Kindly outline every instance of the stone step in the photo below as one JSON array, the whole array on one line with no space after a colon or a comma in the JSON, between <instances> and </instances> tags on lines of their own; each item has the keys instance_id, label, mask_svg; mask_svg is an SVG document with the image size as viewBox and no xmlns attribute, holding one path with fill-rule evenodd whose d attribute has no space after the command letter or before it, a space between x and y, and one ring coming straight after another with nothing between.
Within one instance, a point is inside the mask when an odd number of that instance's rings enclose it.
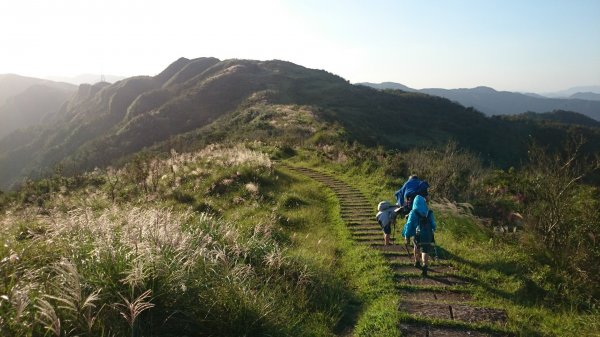
<instances>
[{"instance_id":1,"label":"stone step","mask_svg":"<svg viewBox=\"0 0 600 337\"><path fill-rule=\"evenodd\" d=\"M365 207L369 205L368 202L369 201L357 199L348 199L340 197L337 198L340 200L340 204L344 204L346 202L350 202L359 204L365 206Z\"/></svg>"},{"instance_id":2,"label":"stone step","mask_svg":"<svg viewBox=\"0 0 600 337\"><path fill-rule=\"evenodd\" d=\"M399 293L403 301L440 302L458 302L463 303L473 300L472 296L466 292L453 291L441 290L400 290Z\"/></svg>"},{"instance_id":3,"label":"stone step","mask_svg":"<svg viewBox=\"0 0 600 337\"><path fill-rule=\"evenodd\" d=\"M366 244L372 246L380 246L378 245L384 246L384 241L383 234L380 235L368 237L356 237L355 236L354 241L362 244ZM393 245L394 240L390 239L390 240Z\"/></svg>"},{"instance_id":4,"label":"stone step","mask_svg":"<svg viewBox=\"0 0 600 337\"><path fill-rule=\"evenodd\" d=\"M357 199L344 200L344 198L337 197L340 201L340 205L341 203L343 205L345 201L354 202L358 203L362 205L364 205L360 207L366 207L368 206L368 202L365 200L355 200ZM375 211L374 208L373 211Z\"/></svg>"},{"instance_id":5,"label":"stone step","mask_svg":"<svg viewBox=\"0 0 600 337\"><path fill-rule=\"evenodd\" d=\"M380 228L379 230L378 228L373 228L373 229L357 231L358 230L351 231L352 236L356 238L373 238L378 237L376 238L381 238L383 237L383 233Z\"/></svg>"},{"instance_id":6,"label":"stone step","mask_svg":"<svg viewBox=\"0 0 600 337\"><path fill-rule=\"evenodd\" d=\"M374 208L366 206L361 206L343 207L342 205L341 210L343 212L360 212L372 214L377 214L377 212Z\"/></svg>"},{"instance_id":7,"label":"stone step","mask_svg":"<svg viewBox=\"0 0 600 337\"><path fill-rule=\"evenodd\" d=\"M412 259L413 259L413 252L410 250L406 250L403 245L395 245L402 248L403 249L398 250L389 250L381 251L382 255L389 261L390 265L399 264L407 264L404 262L397 259L399 258L403 258L408 257Z\"/></svg>"},{"instance_id":8,"label":"stone step","mask_svg":"<svg viewBox=\"0 0 600 337\"><path fill-rule=\"evenodd\" d=\"M428 268L428 275L437 275L448 274L456 272L454 268L448 265L429 265ZM392 269L395 273L402 274L420 274L422 270L421 268L417 268L412 265L402 264L404 265L392 265Z\"/></svg>"},{"instance_id":9,"label":"stone step","mask_svg":"<svg viewBox=\"0 0 600 337\"><path fill-rule=\"evenodd\" d=\"M343 216L341 217L344 222L349 223L365 225L375 225L379 226L377 222L375 222L372 218L368 218L346 217Z\"/></svg>"},{"instance_id":10,"label":"stone step","mask_svg":"<svg viewBox=\"0 0 600 337\"><path fill-rule=\"evenodd\" d=\"M376 221L375 215L371 214L339 214L343 217L347 218L351 220L354 219L363 221L366 220L372 223L377 224L378 224L377 219Z\"/></svg>"},{"instance_id":11,"label":"stone step","mask_svg":"<svg viewBox=\"0 0 600 337\"><path fill-rule=\"evenodd\" d=\"M401 244L395 244L384 246L382 242L375 242L371 244L371 247L380 251L385 252L395 252L400 253L400 255L406 254L406 250L404 244L400 243ZM394 239L396 238L391 238ZM412 250L411 253L412 255Z\"/></svg>"},{"instance_id":12,"label":"stone step","mask_svg":"<svg viewBox=\"0 0 600 337\"><path fill-rule=\"evenodd\" d=\"M469 282L457 276L443 276L429 275L429 273L427 277L422 277L419 275L394 275L394 279L401 285L420 286L452 287L453 286L465 285Z\"/></svg>"},{"instance_id":13,"label":"stone step","mask_svg":"<svg viewBox=\"0 0 600 337\"><path fill-rule=\"evenodd\" d=\"M399 306L399 310L414 315L418 315L419 318L441 319L459 321L469 323L483 323L502 324L506 323L507 316L504 310L471 306L462 304L449 304L432 302L410 301L402 301Z\"/></svg>"},{"instance_id":14,"label":"stone step","mask_svg":"<svg viewBox=\"0 0 600 337\"><path fill-rule=\"evenodd\" d=\"M370 224L362 224L352 223L352 225L347 225L349 230L353 233L370 232L368 231L382 232L382 230L379 224L374 223Z\"/></svg>"},{"instance_id":15,"label":"stone step","mask_svg":"<svg viewBox=\"0 0 600 337\"><path fill-rule=\"evenodd\" d=\"M375 216L373 214L365 212L341 212L341 216L343 217L347 217L354 218L352 217L361 218L368 218L372 221L376 221Z\"/></svg>"},{"instance_id":16,"label":"stone step","mask_svg":"<svg viewBox=\"0 0 600 337\"><path fill-rule=\"evenodd\" d=\"M345 220L345 224L350 230L357 229L361 229L380 228L379 224L376 223L372 221L368 222L359 222L355 221Z\"/></svg>"},{"instance_id":17,"label":"stone step","mask_svg":"<svg viewBox=\"0 0 600 337\"><path fill-rule=\"evenodd\" d=\"M348 228L352 235L361 236L367 235L382 234L383 232L379 226L370 225L366 225L363 227L356 226L350 227Z\"/></svg>"},{"instance_id":18,"label":"stone step","mask_svg":"<svg viewBox=\"0 0 600 337\"><path fill-rule=\"evenodd\" d=\"M423 337L494 337L500 337L509 336L509 334L501 334L482 332L473 330L457 328L426 325L408 324L401 324L400 329L402 336Z\"/></svg>"},{"instance_id":19,"label":"stone step","mask_svg":"<svg viewBox=\"0 0 600 337\"><path fill-rule=\"evenodd\" d=\"M359 203L363 205L368 206L368 202L365 200L355 199L351 199L337 196L340 201L340 204L344 204L347 200L348 201ZM375 211L375 209L372 210Z\"/></svg>"},{"instance_id":20,"label":"stone step","mask_svg":"<svg viewBox=\"0 0 600 337\"><path fill-rule=\"evenodd\" d=\"M345 210L347 211L340 211L340 214L344 216L350 216L363 218L367 218L374 222L377 222L376 217L376 213L360 211L351 211Z\"/></svg>"},{"instance_id":21,"label":"stone step","mask_svg":"<svg viewBox=\"0 0 600 337\"><path fill-rule=\"evenodd\" d=\"M386 258L391 268L411 267L414 268L414 257L412 251L409 250L410 253L407 253L405 249L403 252L399 252L399 254L384 254L384 258ZM455 268L445 260L431 260L428 262L429 268ZM409 262L405 262L397 257L408 257L412 260Z\"/></svg>"},{"instance_id":22,"label":"stone step","mask_svg":"<svg viewBox=\"0 0 600 337\"><path fill-rule=\"evenodd\" d=\"M377 239L383 238L383 231L379 228L373 226L373 228L366 230L362 230L358 231L354 230L351 229L351 233L354 238L357 239L361 239L365 240L370 238L379 240ZM390 238L393 239L395 238Z\"/></svg>"}]
</instances>

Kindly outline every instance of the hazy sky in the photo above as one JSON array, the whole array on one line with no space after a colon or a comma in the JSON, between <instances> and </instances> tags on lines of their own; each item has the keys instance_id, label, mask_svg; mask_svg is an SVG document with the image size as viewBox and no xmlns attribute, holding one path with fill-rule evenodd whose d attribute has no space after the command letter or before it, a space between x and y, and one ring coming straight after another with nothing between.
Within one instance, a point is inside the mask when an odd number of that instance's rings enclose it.
<instances>
[{"instance_id":1,"label":"hazy sky","mask_svg":"<svg viewBox=\"0 0 600 337\"><path fill-rule=\"evenodd\" d=\"M383 1L375 0L353 1L300 0L296 1L256 0L239 1L125 0L1 0L0 5L0 73L14 73L36 77L57 76L73 76L84 73L101 73L127 76L138 75L154 75L181 56L189 58L212 56L219 58L284 59L311 68L324 69L354 82L395 81L415 88L432 87L452 88L485 85L501 90L547 92L582 85L600 85L600 0L441 0Z\"/></svg>"}]
</instances>

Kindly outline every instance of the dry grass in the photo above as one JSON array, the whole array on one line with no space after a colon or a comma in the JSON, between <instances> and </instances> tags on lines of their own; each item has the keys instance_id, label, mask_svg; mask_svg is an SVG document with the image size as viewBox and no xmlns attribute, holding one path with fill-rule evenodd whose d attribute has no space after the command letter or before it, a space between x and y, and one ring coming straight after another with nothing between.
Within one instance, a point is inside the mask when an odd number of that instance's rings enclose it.
<instances>
[{"instance_id":1,"label":"dry grass","mask_svg":"<svg viewBox=\"0 0 600 337\"><path fill-rule=\"evenodd\" d=\"M33 332L54 335L84 335L137 333L143 328L136 323L147 313L160 316L151 309L160 302L162 307L173 301L186 305L188 293L205 298L205 303L197 303L191 312L197 312L200 317L213 317L212 326L224 326L219 310L237 307L239 317L232 314L231 321L248 316L246 310L262 312L259 321L283 315L273 308L280 307L281 294L273 296L270 292L290 281L287 275L300 275L296 287L310 284L309 273L286 257L286 249L282 248L276 237L275 219L268 216L254 224L249 232L245 227L205 213L194 212L190 206L168 206L160 200L163 191L183 188L179 182L227 168L243 168L272 170L272 164L268 156L240 145L230 148L214 145L194 153L178 154L173 151L168 158L161 160L153 159L143 164L148 170L143 181L148 188L141 198L129 197L130 201L123 201L119 194L128 189L132 192L128 168L109 169L107 174L97 171L88 174L105 179L106 185L98 187L88 186L78 193L61 189L50 197L44 209L33 207L13 207L0 218L0 230L5 245L0 251L0 266L5 274L0 280L0 335L25 334ZM256 196L260 191L258 183L249 182L242 186L246 192ZM114 320L119 317L123 319L120 324ZM240 296L245 304L239 307ZM220 286L206 289L211 284Z\"/></svg>"}]
</instances>

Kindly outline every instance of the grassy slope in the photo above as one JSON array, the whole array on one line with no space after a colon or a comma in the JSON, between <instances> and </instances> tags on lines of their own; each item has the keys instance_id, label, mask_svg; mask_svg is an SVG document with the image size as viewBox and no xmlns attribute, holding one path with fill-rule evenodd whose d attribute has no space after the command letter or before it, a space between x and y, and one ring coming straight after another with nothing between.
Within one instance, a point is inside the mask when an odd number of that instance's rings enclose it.
<instances>
[{"instance_id":1,"label":"grassy slope","mask_svg":"<svg viewBox=\"0 0 600 337\"><path fill-rule=\"evenodd\" d=\"M229 152L218 146L194 156L176 155L162 161L157 177L162 177L154 190L151 180L145 187L130 180L135 171L127 167L120 173L93 173L80 178L46 180L33 184L12 197L12 203L4 206L0 229L4 239L0 251L2 274L0 281L0 332L4 335L37 335L59 329L64 333L87 335L132 335L151 334L159 336L182 335L287 335L324 336L345 333L354 326L358 314L380 289L371 285L380 282L383 264L380 258L353 245L338 218L336 200L313 182L282 169L273 169L259 152L236 148ZM113 202L109 181L117 176L121 178ZM128 301L138 304L136 320L123 305ZM120 314L130 317L129 324Z\"/></svg>"}]
</instances>

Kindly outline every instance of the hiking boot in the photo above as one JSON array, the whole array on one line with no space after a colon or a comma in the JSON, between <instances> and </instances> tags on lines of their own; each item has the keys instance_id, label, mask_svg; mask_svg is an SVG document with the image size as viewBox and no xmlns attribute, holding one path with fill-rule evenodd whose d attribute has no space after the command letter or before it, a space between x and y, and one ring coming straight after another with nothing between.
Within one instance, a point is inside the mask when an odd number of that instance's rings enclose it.
<instances>
[{"instance_id":1,"label":"hiking boot","mask_svg":"<svg viewBox=\"0 0 600 337\"><path fill-rule=\"evenodd\" d=\"M427 277L427 272L428 268L425 264L425 266L423 266L422 271L422 275L423 277Z\"/></svg>"},{"instance_id":2,"label":"hiking boot","mask_svg":"<svg viewBox=\"0 0 600 337\"><path fill-rule=\"evenodd\" d=\"M421 268L421 264L420 261L418 261L414 263L414 267L417 268Z\"/></svg>"}]
</instances>

